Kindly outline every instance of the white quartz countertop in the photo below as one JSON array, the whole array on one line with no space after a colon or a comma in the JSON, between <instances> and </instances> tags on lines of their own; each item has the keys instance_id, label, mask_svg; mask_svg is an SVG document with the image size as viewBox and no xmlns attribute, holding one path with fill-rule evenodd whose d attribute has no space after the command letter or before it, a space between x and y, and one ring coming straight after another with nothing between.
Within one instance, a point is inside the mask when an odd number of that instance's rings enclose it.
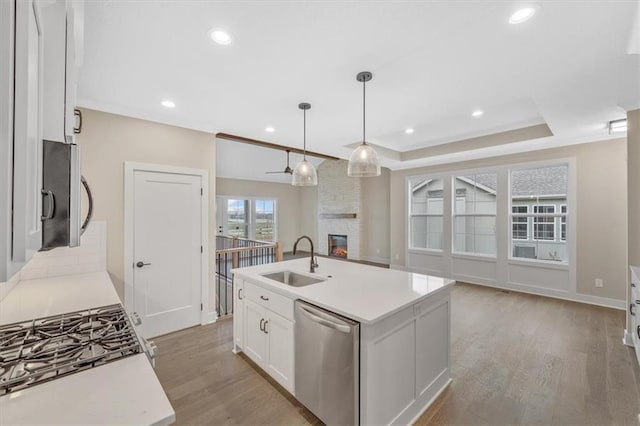
<instances>
[{"instance_id":1,"label":"white quartz countertop","mask_svg":"<svg viewBox=\"0 0 640 426\"><path fill-rule=\"evenodd\" d=\"M94 273L53 277L21 281L16 286L0 303L0 325L29 320L36 318L50 316L91 308L120 303L120 300L107 272Z\"/></svg>"},{"instance_id":2,"label":"white quartz countertop","mask_svg":"<svg viewBox=\"0 0 640 426\"><path fill-rule=\"evenodd\" d=\"M175 422L175 413L145 354L139 354L43 383L0 397L0 425L23 425L46 424L50 425L91 424L108 424L165 425ZM119 303L120 302L107 272L94 273L21 281L0 303L0 325Z\"/></svg>"},{"instance_id":3,"label":"white quartz countertop","mask_svg":"<svg viewBox=\"0 0 640 426\"><path fill-rule=\"evenodd\" d=\"M231 271L239 277L289 297L298 298L363 323L372 324L412 304L439 292L455 284L455 280L397 270L388 269L351 262L322 258L318 259L319 266L313 274L309 273L309 258L301 258L293 260L237 269ZM267 273L285 271L293 271L307 275L326 279L326 281L302 287L294 287L260 276Z\"/></svg>"},{"instance_id":4,"label":"white quartz countertop","mask_svg":"<svg viewBox=\"0 0 640 426\"><path fill-rule=\"evenodd\" d=\"M175 422L175 414L145 354L139 354L57 379L0 397L0 424L5 425L157 425L167 425Z\"/></svg>"}]
</instances>

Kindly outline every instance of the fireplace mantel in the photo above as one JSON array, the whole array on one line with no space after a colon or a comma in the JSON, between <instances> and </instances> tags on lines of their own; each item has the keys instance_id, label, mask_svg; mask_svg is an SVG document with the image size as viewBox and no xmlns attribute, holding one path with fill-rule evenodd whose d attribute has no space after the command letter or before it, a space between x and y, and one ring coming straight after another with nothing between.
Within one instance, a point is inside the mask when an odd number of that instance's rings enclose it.
<instances>
[{"instance_id":1,"label":"fireplace mantel","mask_svg":"<svg viewBox=\"0 0 640 426\"><path fill-rule=\"evenodd\" d=\"M353 219L357 218L357 214L355 213L322 213L321 215L320 213L320 218L327 219Z\"/></svg>"}]
</instances>

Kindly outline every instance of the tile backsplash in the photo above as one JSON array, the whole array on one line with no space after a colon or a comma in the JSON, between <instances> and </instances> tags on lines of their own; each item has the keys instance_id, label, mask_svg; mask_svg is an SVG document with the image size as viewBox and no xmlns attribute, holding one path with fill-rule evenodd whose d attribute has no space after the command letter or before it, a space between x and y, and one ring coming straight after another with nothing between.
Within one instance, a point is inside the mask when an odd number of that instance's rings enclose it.
<instances>
[{"instance_id":1,"label":"tile backsplash","mask_svg":"<svg viewBox=\"0 0 640 426\"><path fill-rule=\"evenodd\" d=\"M48 277L106 271L106 221L92 221L86 231L82 236L80 246L72 248L62 247L43 252L36 253L30 261L20 270L20 280L27 280Z\"/></svg>"}]
</instances>

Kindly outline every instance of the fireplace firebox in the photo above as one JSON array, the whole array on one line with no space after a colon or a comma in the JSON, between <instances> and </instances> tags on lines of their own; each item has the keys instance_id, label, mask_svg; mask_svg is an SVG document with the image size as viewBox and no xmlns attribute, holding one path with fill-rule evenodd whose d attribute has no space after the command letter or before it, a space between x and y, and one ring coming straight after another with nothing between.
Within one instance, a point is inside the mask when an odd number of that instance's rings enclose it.
<instances>
[{"instance_id":1,"label":"fireplace firebox","mask_svg":"<svg viewBox=\"0 0 640 426\"><path fill-rule=\"evenodd\" d=\"M328 234L328 255L334 257L347 258L348 250L348 242L347 235L342 235Z\"/></svg>"}]
</instances>

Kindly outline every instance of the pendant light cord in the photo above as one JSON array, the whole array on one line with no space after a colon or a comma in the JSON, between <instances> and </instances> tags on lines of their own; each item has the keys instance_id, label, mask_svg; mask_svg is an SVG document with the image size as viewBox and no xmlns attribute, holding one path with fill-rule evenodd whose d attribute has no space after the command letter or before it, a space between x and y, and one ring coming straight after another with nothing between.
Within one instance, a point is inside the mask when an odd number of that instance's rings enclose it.
<instances>
[{"instance_id":1,"label":"pendant light cord","mask_svg":"<svg viewBox=\"0 0 640 426\"><path fill-rule=\"evenodd\" d=\"M366 128L365 124L366 112L366 82L364 78L363 80L363 144L366 144Z\"/></svg>"},{"instance_id":2,"label":"pendant light cord","mask_svg":"<svg viewBox=\"0 0 640 426\"><path fill-rule=\"evenodd\" d=\"M306 109L304 109L303 112L303 160L307 161L306 160Z\"/></svg>"}]
</instances>

